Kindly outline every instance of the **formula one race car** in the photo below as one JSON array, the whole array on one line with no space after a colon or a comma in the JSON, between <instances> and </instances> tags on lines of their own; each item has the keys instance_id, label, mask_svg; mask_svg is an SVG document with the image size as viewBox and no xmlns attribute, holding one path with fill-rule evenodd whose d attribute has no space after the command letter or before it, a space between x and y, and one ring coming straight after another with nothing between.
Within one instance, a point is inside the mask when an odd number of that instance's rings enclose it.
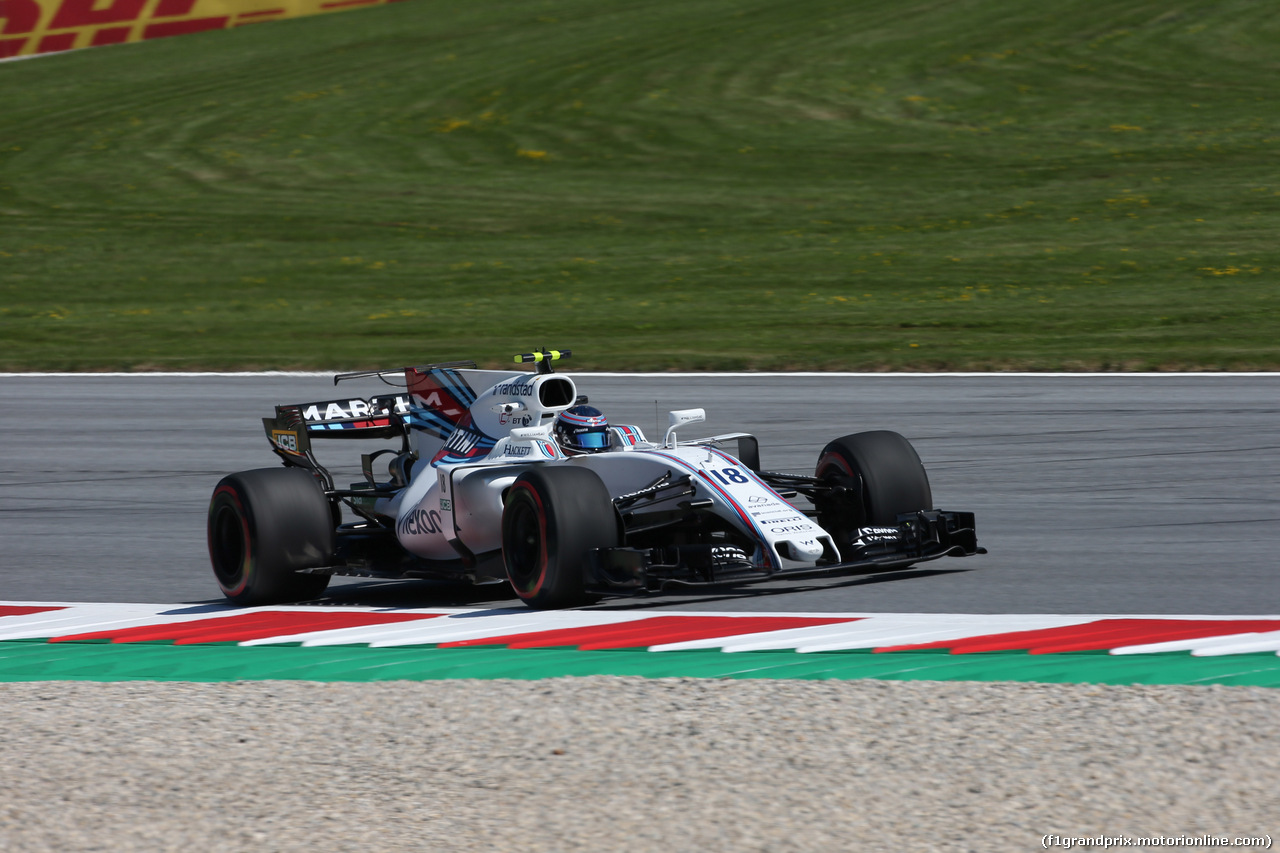
<instances>
[{"instance_id":1,"label":"formula one race car","mask_svg":"<svg viewBox=\"0 0 1280 853\"><path fill-rule=\"evenodd\" d=\"M757 439L743 432L679 441L676 431L706 418L702 409L672 411L662 440L650 442L636 425L611 425L579 395L572 378L553 372L552 362L571 353L547 351L516 356L516 362L535 365L534 372L480 370L470 361L337 375L334 380L405 375L406 383L387 395L279 406L263 427L284 467L243 471L220 480L208 511L208 541L213 571L226 598L243 606L294 601L320 596L332 575L380 578L451 578L482 583L509 580L516 594L533 608L564 608L608 594L640 594L674 585L729 584L814 572L897 570L935 557L978 555L973 513L936 510L920 458L904 437L888 431L860 432L831 441L818 456L813 476L761 471ZM399 444L362 455L363 480L341 489L312 452L318 439L391 439ZM343 523L344 505L355 520Z\"/></svg>"}]
</instances>

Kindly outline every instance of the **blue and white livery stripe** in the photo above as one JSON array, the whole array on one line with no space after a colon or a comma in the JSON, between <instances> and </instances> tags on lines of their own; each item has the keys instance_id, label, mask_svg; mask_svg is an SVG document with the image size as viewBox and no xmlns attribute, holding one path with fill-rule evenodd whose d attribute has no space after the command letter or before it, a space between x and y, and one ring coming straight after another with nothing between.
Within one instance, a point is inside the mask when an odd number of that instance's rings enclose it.
<instances>
[{"instance_id":1,"label":"blue and white livery stripe","mask_svg":"<svg viewBox=\"0 0 1280 853\"><path fill-rule=\"evenodd\" d=\"M576 426L596 427L603 426L607 426L607 418L603 416L584 416L574 413L570 409L560 413L559 419L564 422Z\"/></svg>"},{"instance_id":2,"label":"blue and white livery stripe","mask_svg":"<svg viewBox=\"0 0 1280 853\"><path fill-rule=\"evenodd\" d=\"M633 447L639 443L639 432L634 426L621 425L614 428L622 444L626 446Z\"/></svg>"},{"instance_id":3,"label":"blue and white livery stripe","mask_svg":"<svg viewBox=\"0 0 1280 853\"><path fill-rule=\"evenodd\" d=\"M447 438L455 431L455 424L446 417L430 409L414 407L408 415L407 420L410 427L423 430L439 438Z\"/></svg>"},{"instance_id":4,"label":"blue and white livery stripe","mask_svg":"<svg viewBox=\"0 0 1280 853\"><path fill-rule=\"evenodd\" d=\"M771 487L753 472L744 466L742 462L718 450L708 447L707 450L712 454L722 459L731 465L739 468L746 477L785 504L790 504L790 502Z\"/></svg>"},{"instance_id":5,"label":"blue and white livery stripe","mask_svg":"<svg viewBox=\"0 0 1280 853\"><path fill-rule=\"evenodd\" d=\"M763 529L728 490L718 483L705 472L676 455L655 451L654 455L666 459L691 472L697 476L699 482L719 494L734 510L744 525L753 532L762 543L769 542ZM770 547L763 547L759 549L762 554L763 563L766 568L776 568ZM740 462L720 454L724 458L731 461L733 466L741 466Z\"/></svg>"},{"instance_id":6,"label":"blue and white livery stripe","mask_svg":"<svg viewBox=\"0 0 1280 853\"><path fill-rule=\"evenodd\" d=\"M458 371L449 369L444 369L437 372L440 385L451 393L461 402L469 407L478 396Z\"/></svg>"}]
</instances>

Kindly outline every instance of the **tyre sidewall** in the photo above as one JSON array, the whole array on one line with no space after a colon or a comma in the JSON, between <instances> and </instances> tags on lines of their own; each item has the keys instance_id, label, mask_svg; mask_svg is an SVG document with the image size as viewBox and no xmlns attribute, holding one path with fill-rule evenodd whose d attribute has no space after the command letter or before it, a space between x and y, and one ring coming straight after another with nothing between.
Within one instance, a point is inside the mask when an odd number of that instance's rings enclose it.
<instances>
[{"instance_id":1,"label":"tyre sidewall","mask_svg":"<svg viewBox=\"0 0 1280 853\"><path fill-rule=\"evenodd\" d=\"M541 608L568 607L586 603L585 578L588 555L592 549L614 547L620 543L616 515L610 494L598 476L588 469L565 465L536 468L521 474L508 493L503 519L503 550L509 578L517 595L531 606ZM529 513L536 515L539 546L532 567L528 563L527 544L516 541L518 525L529 525Z\"/></svg>"},{"instance_id":2,"label":"tyre sidewall","mask_svg":"<svg viewBox=\"0 0 1280 853\"><path fill-rule=\"evenodd\" d=\"M815 475L821 479L849 477L861 479L865 524L894 526L898 515L932 509L932 495L926 472L916 451L905 437L890 431L871 431L848 435L830 442L820 455Z\"/></svg>"},{"instance_id":3,"label":"tyre sidewall","mask_svg":"<svg viewBox=\"0 0 1280 853\"><path fill-rule=\"evenodd\" d=\"M327 565L333 558L335 539L332 510L320 487L311 474L299 468L271 468L242 472L225 477L216 487L209 506L208 532L210 556L220 588L231 601L245 605L259 605L314 598L327 587L329 576L298 574L296 570ZM225 539L234 531L242 537L238 544ZM240 560L233 559L238 549Z\"/></svg>"}]
</instances>

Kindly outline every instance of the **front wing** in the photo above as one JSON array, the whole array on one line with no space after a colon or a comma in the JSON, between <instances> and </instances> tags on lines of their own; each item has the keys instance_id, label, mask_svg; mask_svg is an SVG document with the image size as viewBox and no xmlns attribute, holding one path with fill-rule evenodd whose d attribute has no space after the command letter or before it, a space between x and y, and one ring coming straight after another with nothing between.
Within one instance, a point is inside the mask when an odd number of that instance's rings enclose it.
<instances>
[{"instance_id":1,"label":"front wing","mask_svg":"<svg viewBox=\"0 0 1280 853\"><path fill-rule=\"evenodd\" d=\"M644 549L621 547L592 550L584 570L587 590L597 593L623 594L657 590L669 585L714 585L759 582L783 576L800 576L845 572L856 573L895 570L947 556L969 556L988 553L977 545L974 513L936 510L901 515L896 526L863 527L842 554L827 554L814 565L782 569L760 568L740 549L727 545L686 545Z\"/></svg>"}]
</instances>

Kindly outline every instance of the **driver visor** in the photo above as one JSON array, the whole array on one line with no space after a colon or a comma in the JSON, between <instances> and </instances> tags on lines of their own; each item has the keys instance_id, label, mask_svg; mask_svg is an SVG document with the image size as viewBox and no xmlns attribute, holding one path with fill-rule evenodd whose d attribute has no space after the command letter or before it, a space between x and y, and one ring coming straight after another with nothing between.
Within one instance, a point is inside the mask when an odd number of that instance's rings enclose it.
<instances>
[{"instance_id":1,"label":"driver visor","mask_svg":"<svg viewBox=\"0 0 1280 853\"><path fill-rule=\"evenodd\" d=\"M607 433L603 432L582 433L574 438L580 447L587 449L602 449L608 446L609 442Z\"/></svg>"}]
</instances>

